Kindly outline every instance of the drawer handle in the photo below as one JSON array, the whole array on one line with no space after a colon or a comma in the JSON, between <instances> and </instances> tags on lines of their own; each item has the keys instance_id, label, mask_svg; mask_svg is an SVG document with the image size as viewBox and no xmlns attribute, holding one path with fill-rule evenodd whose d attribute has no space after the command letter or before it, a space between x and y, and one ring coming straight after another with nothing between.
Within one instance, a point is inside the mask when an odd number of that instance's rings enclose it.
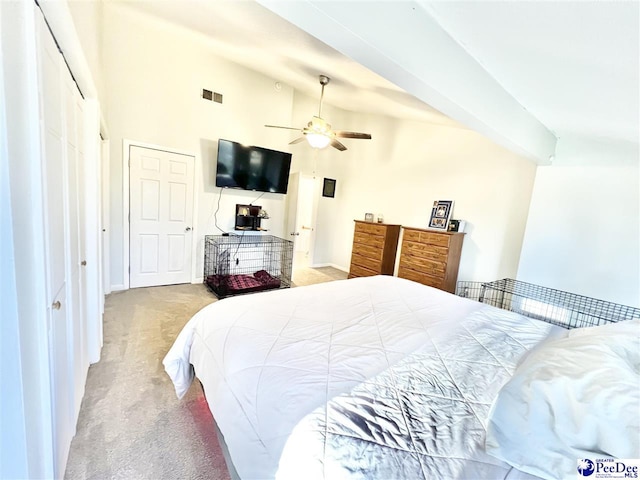
<instances>
[{"instance_id":1,"label":"drawer handle","mask_svg":"<svg viewBox=\"0 0 640 480\"><path fill-rule=\"evenodd\" d=\"M59 301L57 301L52 304L52 308L55 310L60 310L61 306L61 302Z\"/></svg>"}]
</instances>

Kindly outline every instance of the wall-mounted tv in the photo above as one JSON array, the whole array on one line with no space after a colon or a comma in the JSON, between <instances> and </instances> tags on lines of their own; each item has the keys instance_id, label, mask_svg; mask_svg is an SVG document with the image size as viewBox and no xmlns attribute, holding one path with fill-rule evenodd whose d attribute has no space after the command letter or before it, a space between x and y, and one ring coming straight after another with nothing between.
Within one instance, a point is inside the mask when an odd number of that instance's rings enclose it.
<instances>
[{"instance_id":1,"label":"wall-mounted tv","mask_svg":"<svg viewBox=\"0 0 640 480\"><path fill-rule=\"evenodd\" d=\"M216 180L216 186L285 194L287 190L292 154L254 146L246 146L229 140L219 139L218 146Z\"/></svg>"}]
</instances>

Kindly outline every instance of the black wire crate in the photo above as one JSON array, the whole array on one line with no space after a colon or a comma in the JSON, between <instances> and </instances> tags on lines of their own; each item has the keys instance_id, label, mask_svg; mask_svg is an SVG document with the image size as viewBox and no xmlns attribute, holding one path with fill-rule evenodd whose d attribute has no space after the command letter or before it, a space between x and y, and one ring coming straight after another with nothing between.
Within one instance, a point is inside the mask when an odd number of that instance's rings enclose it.
<instances>
[{"instance_id":1,"label":"black wire crate","mask_svg":"<svg viewBox=\"0 0 640 480\"><path fill-rule=\"evenodd\" d=\"M219 235L205 235L204 282L207 286L218 298L279 288L289 288L291 284L293 253L293 242L270 235L231 235L227 236Z\"/></svg>"},{"instance_id":2,"label":"black wire crate","mask_svg":"<svg viewBox=\"0 0 640 480\"><path fill-rule=\"evenodd\" d=\"M640 308L637 308L575 294L512 279L503 279L490 282L477 282L461 281L457 283L456 295L474 300L570 329L575 328L593 326L640 318Z\"/></svg>"}]
</instances>

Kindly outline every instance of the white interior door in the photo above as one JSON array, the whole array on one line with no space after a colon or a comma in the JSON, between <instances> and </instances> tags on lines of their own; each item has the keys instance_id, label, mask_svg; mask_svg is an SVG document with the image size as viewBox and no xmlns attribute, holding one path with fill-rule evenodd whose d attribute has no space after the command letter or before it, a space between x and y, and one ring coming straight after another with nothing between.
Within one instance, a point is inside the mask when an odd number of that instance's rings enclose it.
<instances>
[{"instance_id":1,"label":"white interior door","mask_svg":"<svg viewBox=\"0 0 640 480\"><path fill-rule=\"evenodd\" d=\"M316 187L316 178L295 172L290 175L287 196L287 232L289 239L294 242L294 268L302 268L307 267L312 260L312 251L313 238L315 230L314 209L314 202Z\"/></svg>"},{"instance_id":2,"label":"white interior door","mask_svg":"<svg viewBox=\"0 0 640 480\"><path fill-rule=\"evenodd\" d=\"M315 228L313 218L313 205L316 181L313 177L309 176L301 175L299 183L298 194L296 222L296 231L299 232L295 247L295 252L303 256L308 259L310 253L312 236Z\"/></svg>"},{"instance_id":3,"label":"white interior door","mask_svg":"<svg viewBox=\"0 0 640 480\"><path fill-rule=\"evenodd\" d=\"M295 172L290 174L288 184L286 201L287 203L287 228L286 232L289 240L294 241L294 252L297 237L299 234L296 229L297 223L297 213L298 195L300 179L300 172Z\"/></svg>"},{"instance_id":4,"label":"white interior door","mask_svg":"<svg viewBox=\"0 0 640 480\"><path fill-rule=\"evenodd\" d=\"M191 156L136 146L130 146L130 288L185 283L190 283L192 259L194 164L196 160Z\"/></svg>"}]
</instances>

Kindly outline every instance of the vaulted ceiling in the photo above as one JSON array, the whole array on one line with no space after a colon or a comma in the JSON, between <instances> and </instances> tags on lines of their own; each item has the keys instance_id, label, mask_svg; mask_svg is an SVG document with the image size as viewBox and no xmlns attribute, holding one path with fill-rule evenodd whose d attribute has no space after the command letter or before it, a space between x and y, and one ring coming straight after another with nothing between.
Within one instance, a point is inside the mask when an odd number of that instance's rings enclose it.
<instances>
[{"instance_id":1,"label":"vaulted ceiling","mask_svg":"<svg viewBox=\"0 0 640 480\"><path fill-rule=\"evenodd\" d=\"M221 55L265 74L315 98L319 93L318 74L326 74L333 79L324 101L344 109L444 124L461 123L544 165L554 153L556 137L593 137L636 143L640 129L640 39L639 35L640 3L633 1L610 2L484 1L431 2L427 1L300 1L262 0L258 1L159 0L124 2L129 7L204 35Z\"/></svg>"}]
</instances>

